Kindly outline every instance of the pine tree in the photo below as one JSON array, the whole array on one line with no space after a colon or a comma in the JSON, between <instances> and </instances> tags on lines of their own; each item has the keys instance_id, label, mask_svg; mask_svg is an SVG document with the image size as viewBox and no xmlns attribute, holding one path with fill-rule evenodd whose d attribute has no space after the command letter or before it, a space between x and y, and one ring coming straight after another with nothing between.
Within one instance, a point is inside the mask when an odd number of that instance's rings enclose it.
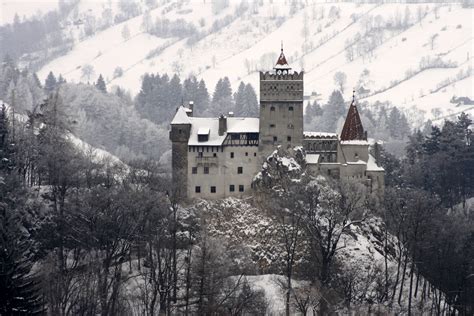
<instances>
[{"instance_id":1,"label":"pine tree","mask_svg":"<svg viewBox=\"0 0 474 316\"><path fill-rule=\"evenodd\" d=\"M201 113L205 112L209 110L209 106L210 98L205 82L202 78L198 84L197 97L196 95L195 106L195 112L200 111Z\"/></svg>"},{"instance_id":2,"label":"pine tree","mask_svg":"<svg viewBox=\"0 0 474 316\"><path fill-rule=\"evenodd\" d=\"M46 80L45 81L44 89L45 89L47 93L51 93L56 89L57 85L57 81L53 73L53 72L50 71L50 72L48 75Z\"/></svg>"},{"instance_id":3,"label":"pine tree","mask_svg":"<svg viewBox=\"0 0 474 316\"><path fill-rule=\"evenodd\" d=\"M195 76L191 76L183 81L183 100L186 104L192 101L195 103L197 102L198 88L198 84L197 80Z\"/></svg>"},{"instance_id":4,"label":"pine tree","mask_svg":"<svg viewBox=\"0 0 474 316\"><path fill-rule=\"evenodd\" d=\"M259 110L257 96L255 91L253 87L249 82L245 87L244 93L245 99L245 107L244 111L243 116L248 117L258 117L258 112Z\"/></svg>"},{"instance_id":5,"label":"pine tree","mask_svg":"<svg viewBox=\"0 0 474 316\"><path fill-rule=\"evenodd\" d=\"M233 101L231 85L228 77L223 77L225 78L219 80L216 85L212 100L211 114L216 115L222 114L226 114L230 111L234 111L234 101Z\"/></svg>"},{"instance_id":6,"label":"pine tree","mask_svg":"<svg viewBox=\"0 0 474 316\"><path fill-rule=\"evenodd\" d=\"M320 127L324 130L321 131L332 132L336 132L336 127L341 118L344 119L346 114L346 108L343 97L340 91L334 90L330 96L328 103L325 105L324 110L322 122L325 122L325 125Z\"/></svg>"},{"instance_id":7,"label":"pine tree","mask_svg":"<svg viewBox=\"0 0 474 316\"><path fill-rule=\"evenodd\" d=\"M66 83L66 80L63 78L61 74L60 74L58 78L57 84L60 85Z\"/></svg>"},{"instance_id":8,"label":"pine tree","mask_svg":"<svg viewBox=\"0 0 474 316\"><path fill-rule=\"evenodd\" d=\"M107 93L106 85L104 80L101 74L100 74L95 85L96 88L104 93Z\"/></svg>"},{"instance_id":9,"label":"pine tree","mask_svg":"<svg viewBox=\"0 0 474 316\"><path fill-rule=\"evenodd\" d=\"M234 95L235 105L235 115L238 116L244 116L245 109L246 105L245 90L245 84L241 81L237 91Z\"/></svg>"}]
</instances>

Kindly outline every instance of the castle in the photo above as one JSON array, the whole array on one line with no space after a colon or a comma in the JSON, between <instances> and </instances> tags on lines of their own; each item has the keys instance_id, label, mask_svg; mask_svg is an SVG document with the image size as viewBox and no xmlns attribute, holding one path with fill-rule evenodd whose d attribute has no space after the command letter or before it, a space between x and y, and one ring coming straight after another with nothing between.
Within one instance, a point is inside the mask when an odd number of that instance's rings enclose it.
<instances>
[{"instance_id":1,"label":"castle","mask_svg":"<svg viewBox=\"0 0 474 316\"><path fill-rule=\"evenodd\" d=\"M305 132L303 128L303 72L292 71L286 60L283 49L272 72L260 72L260 118L236 117L231 114L214 118L194 117L192 101L188 107L179 106L171 123L170 138L172 145L172 169L174 186L181 189L180 195L189 198L222 198L230 196L241 197L250 191L253 178L259 172L263 162L279 145L285 148L301 146L305 149L307 167L320 174L340 179L354 178L366 184L371 192L378 194L383 193L384 183L384 170L376 164L374 157L369 152L369 144L360 119L356 104L352 101L341 134L320 132Z\"/></svg>"}]
</instances>

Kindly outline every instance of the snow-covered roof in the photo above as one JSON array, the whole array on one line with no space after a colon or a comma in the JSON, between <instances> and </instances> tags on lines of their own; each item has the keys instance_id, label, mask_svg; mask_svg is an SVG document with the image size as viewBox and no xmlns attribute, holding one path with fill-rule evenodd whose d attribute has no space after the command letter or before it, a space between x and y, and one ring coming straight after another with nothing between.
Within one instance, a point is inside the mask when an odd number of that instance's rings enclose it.
<instances>
[{"instance_id":1,"label":"snow-covered roof","mask_svg":"<svg viewBox=\"0 0 474 316\"><path fill-rule=\"evenodd\" d=\"M209 135L210 131L209 127L202 127L198 129L197 134L200 135Z\"/></svg>"},{"instance_id":2,"label":"snow-covered roof","mask_svg":"<svg viewBox=\"0 0 474 316\"><path fill-rule=\"evenodd\" d=\"M360 160L355 161L347 162L348 165L365 165L367 162L364 161L359 159Z\"/></svg>"},{"instance_id":3,"label":"snow-covered roof","mask_svg":"<svg viewBox=\"0 0 474 316\"><path fill-rule=\"evenodd\" d=\"M368 146L369 144L370 143L366 140L349 140L345 141L340 141L341 145L364 145Z\"/></svg>"},{"instance_id":4,"label":"snow-covered roof","mask_svg":"<svg viewBox=\"0 0 474 316\"><path fill-rule=\"evenodd\" d=\"M316 132L304 131L303 134L304 138L338 138L338 137L337 133L321 132Z\"/></svg>"},{"instance_id":5,"label":"snow-covered roof","mask_svg":"<svg viewBox=\"0 0 474 316\"><path fill-rule=\"evenodd\" d=\"M259 119L257 118L227 117L227 132L220 136L218 132L219 128L219 118L188 117L191 127L190 137L188 143L189 146L221 146L226 138L227 133L259 133ZM202 135L201 132L205 135L209 135L208 140L199 142L198 139L198 135ZM209 131L206 133L203 131Z\"/></svg>"},{"instance_id":6,"label":"snow-covered roof","mask_svg":"<svg viewBox=\"0 0 474 316\"><path fill-rule=\"evenodd\" d=\"M176 113L172 121L171 120L171 125L178 124L191 124L191 122L190 118L187 113L186 108L182 106L180 106L176 112Z\"/></svg>"},{"instance_id":7,"label":"snow-covered roof","mask_svg":"<svg viewBox=\"0 0 474 316\"><path fill-rule=\"evenodd\" d=\"M306 154L306 163L309 164L318 164L319 162L320 154Z\"/></svg>"},{"instance_id":8,"label":"snow-covered roof","mask_svg":"<svg viewBox=\"0 0 474 316\"><path fill-rule=\"evenodd\" d=\"M227 118L227 132L230 133L244 133L242 132L251 133L258 133L259 131L259 118L251 118L233 117L229 117L231 118Z\"/></svg>"},{"instance_id":9,"label":"snow-covered roof","mask_svg":"<svg viewBox=\"0 0 474 316\"><path fill-rule=\"evenodd\" d=\"M374 157L370 154L369 153L369 158L367 164L367 171L378 171L382 172L385 170L382 167L378 166Z\"/></svg>"}]
</instances>

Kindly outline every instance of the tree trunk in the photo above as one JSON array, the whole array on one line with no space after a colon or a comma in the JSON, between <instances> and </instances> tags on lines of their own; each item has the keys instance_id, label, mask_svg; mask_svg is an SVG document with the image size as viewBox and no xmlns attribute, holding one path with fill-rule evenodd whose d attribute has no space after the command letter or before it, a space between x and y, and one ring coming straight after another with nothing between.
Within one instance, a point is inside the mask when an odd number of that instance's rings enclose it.
<instances>
[{"instance_id":1,"label":"tree trunk","mask_svg":"<svg viewBox=\"0 0 474 316\"><path fill-rule=\"evenodd\" d=\"M401 307L401 302L402 294L404 286L405 277L407 265L408 259L408 255L409 254L405 253L404 265L402 274L402 278L399 292L398 303Z\"/></svg>"}]
</instances>

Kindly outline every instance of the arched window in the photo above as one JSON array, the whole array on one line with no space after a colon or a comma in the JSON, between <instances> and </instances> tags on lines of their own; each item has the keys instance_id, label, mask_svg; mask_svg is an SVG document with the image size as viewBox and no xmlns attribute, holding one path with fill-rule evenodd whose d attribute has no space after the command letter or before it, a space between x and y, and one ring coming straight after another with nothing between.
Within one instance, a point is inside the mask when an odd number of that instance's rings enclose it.
<instances>
[{"instance_id":1,"label":"arched window","mask_svg":"<svg viewBox=\"0 0 474 316\"><path fill-rule=\"evenodd\" d=\"M273 105L270 109L270 111L274 112L275 111L275 107Z\"/></svg>"}]
</instances>

